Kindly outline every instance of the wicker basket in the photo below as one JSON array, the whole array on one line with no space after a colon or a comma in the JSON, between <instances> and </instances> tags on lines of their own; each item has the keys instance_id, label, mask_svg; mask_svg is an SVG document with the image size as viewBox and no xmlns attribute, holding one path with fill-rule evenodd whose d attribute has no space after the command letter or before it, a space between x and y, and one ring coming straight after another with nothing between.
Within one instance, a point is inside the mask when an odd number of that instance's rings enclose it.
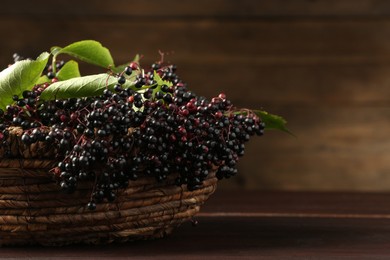
<instances>
[{"instance_id":1,"label":"wicker basket","mask_svg":"<svg viewBox=\"0 0 390 260\"><path fill-rule=\"evenodd\" d=\"M62 193L58 185L48 171L53 165L53 161L32 159L4 159L0 158L0 245L11 245L37 244L46 245L63 245L75 243L90 243L97 244L140 239L159 238L171 232L173 228L190 219L198 212L200 207L215 190L217 181L213 171L205 181L202 188L194 191L188 191L185 186L179 187L174 184L174 178L169 178L163 183L157 183L155 179L143 177L136 181L131 181L128 187L120 192L115 202L99 203L95 211L91 211L86 208L91 192L91 185L80 183L75 193L71 194Z\"/></svg>"}]
</instances>

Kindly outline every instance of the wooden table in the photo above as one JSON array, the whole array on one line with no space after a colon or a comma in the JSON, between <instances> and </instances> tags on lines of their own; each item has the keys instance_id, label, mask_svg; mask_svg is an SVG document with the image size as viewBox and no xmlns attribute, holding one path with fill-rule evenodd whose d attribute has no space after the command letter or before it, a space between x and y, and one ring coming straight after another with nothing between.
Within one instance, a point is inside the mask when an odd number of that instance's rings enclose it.
<instances>
[{"instance_id":1,"label":"wooden table","mask_svg":"<svg viewBox=\"0 0 390 260\"><path fill-rule=\"evenodd\" d=\"M390 258L390 194L376 193L320 193L298 192L221 192L217 191L202 209L202 211L196 218L198 225L194 226L190 223L184 224L170 236L163 239L151 241L141 241L123 244L116 244L105 246L70 246L58 248L32 247L0 248L0 258L59 259L122 259L126 258L145 259L227 259L295 258L327 259L356 257L361 258Z\"/></svg>"}]
</instances>

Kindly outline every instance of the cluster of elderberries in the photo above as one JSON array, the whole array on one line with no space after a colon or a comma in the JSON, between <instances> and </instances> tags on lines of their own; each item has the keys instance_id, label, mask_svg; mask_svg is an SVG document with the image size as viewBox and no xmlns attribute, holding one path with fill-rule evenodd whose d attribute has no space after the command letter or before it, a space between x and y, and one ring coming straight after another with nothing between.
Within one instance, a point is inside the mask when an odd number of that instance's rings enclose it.
<instances>
[{"instance_id":1,"label":"cluster of elderberries","mask_svg":"<svg viewBox=\"0 0 390 260\"><path fill-rule=\"evenodd\" d=\"M144 176L154 177L158 182L162 182L170 175L174 175L176 185L185 185L191 190L201 188L203 182L211 172L215 171L218 179L227 178L237 173L236 165L238 158L244 154L245 144L252 135L262 135L264 126L259 117L249 110L236 110L223 93L209 100L190 91L176 73L176 66L170 65L164 66L158 63L153 64L150 70L139 74L130 88L124 87L133 71L141 69L138 64L133 62L117 75L117 83L112 89L106 88L101 96L47 101L39 100L41 92L51 84L47 83L35 86L31 91L24 91L22 97L14 96L15 104L7 107L5 111L0 111L0 140L3 147L9 147L8 130L10 126L22 128L21 142L27 146L39 143L47 147L54 147L58 163L52 170L63 190L69 193L74 192L80 182L86 180L93 184L91 198L87 208L94 209L96 204L104 200L115 201L117 191L128 186L129 182ZM158 84L155 77L160 77L166 84ZM53 78L51 70L47 69L48 77ZM5 151L4 156L13 154Z\"/></svg>"}]
</instances>

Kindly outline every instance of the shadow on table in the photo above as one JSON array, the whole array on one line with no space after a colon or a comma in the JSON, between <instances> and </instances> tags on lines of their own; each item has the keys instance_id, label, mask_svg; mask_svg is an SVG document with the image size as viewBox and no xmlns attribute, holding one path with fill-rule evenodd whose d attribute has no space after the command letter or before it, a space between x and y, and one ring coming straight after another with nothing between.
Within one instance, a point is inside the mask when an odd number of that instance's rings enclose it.
<instances>
[{"instance_id":1,"label":"shadow on table","mask_svg":"<svg viewBox=\"0 0 390 260\"><path fill-rule=\"evenodd\" d=\"M0 249L0 257L68 257L99 258L128 257L132 256L147 257L169 258L175 256L185 257L190 256L230 256L290 255L294 254L298 255L316 253L327 255L331 254L362 253L372 249L376 254L385 253L390 253L389 245L390 241L390 220L370 219L307 218L275 217L271 218L263 217L200 217L198 226L194 227L188 222L175 230L173 234L163 239L147 241L138 241L121 244L114 244L102 246L77 245L53 248L41 247L8 247Z\"/></svg>"}]
</instances>

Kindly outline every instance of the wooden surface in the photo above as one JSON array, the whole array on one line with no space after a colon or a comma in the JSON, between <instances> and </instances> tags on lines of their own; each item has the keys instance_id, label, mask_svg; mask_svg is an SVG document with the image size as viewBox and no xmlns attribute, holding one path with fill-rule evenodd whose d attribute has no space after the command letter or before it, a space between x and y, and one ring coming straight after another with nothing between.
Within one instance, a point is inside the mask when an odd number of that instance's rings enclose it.
<instances>
[{"instance_id":1,"label":"wooden surface","mask_svg":"<svg viewBox=\"0 0 390 260\"><path fill-rule=\"evenodd\" d=\"M270 112L282 115L289 120L289 127L298 138L272 132L261 138L251 141L243 159L239 164L241 175L232 181L223 183L220 188L239 188L270 190L333 190L390 191L390 119L390 2L383 0L326 0L266 1L201 0L196 2L185 0L150 1L120 0L113 3L98 0L82 1L74 0L55 2L45 0L37 1L18 0L1 3L0 14L0 33L3 39L0 43L0 67L6 67L15 51L31 58L54 45L63 45L86 38L98 40L111 49L114 57L118 64L128 61L137 53L145 55L141 63L146 64L159 59L158 49L169 53L166 59L177 64L179 68L178 72L194 91L210 98L222 91L238 106L254 108L262 107ZM82 66L82 72L91 71L86 66Z\"/></svg>"},{"instance_id":2,"label":"wooden surface","mask_svg":"<svg viewBox=\"0 0 390 260\"><path fill-rule=\"evenodd\" d=\"M195 227L187 223L176 229L172 235L163 239L151 241L142 241L104 246L70 246L59 248L32 247L0 248L0 258L57 259L242 259L286 258L311 259L378 259L388 259L390 255L390 194L380 193L335 193L303 192L218 192L206 203L196 220L200 223Z\"/></svg>"}]
</instances>

